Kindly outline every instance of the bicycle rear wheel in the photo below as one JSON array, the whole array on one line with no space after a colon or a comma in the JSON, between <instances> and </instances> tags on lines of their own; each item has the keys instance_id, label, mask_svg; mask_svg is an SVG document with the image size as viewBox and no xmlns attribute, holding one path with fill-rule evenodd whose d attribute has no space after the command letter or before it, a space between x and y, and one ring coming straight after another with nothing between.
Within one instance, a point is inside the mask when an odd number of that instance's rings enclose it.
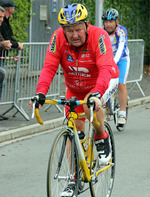
<instances>
[{"instance_id":1,"label":"bicycle rear wheel","mask_svg":"<svg viewBox=\"0 0 150 197\"><path fill-rule=\"evenodd\" d=\"M78 181L79 167L79 166L77 154L77 150L74 143L74 135L68 130L64 130L59 133L56 138L51 149L48 165L47 174L47 196L50 197L60 197L61 192L66 188L69 182L72 178L75 182L75 191L74 195L78 196L77 195L78 191ZM73 177L70 177L71 174L73 174ZM72 173L71 170L71 166L73 166L72 169Z\"/></svg>"},{"instance_id":2,"label":"bicycle rear wheel","mask_svg":"<svg viewBox=\"0 0 150 197\"><path fill-rule=\"evenodd\" d=\"M114 111L116 103L116 93L112 95L111 96L107 102L105 106L105 110L106 120L109 121L111 120L111 116L114 115Z\"/></svg>"},{"instance_id":3,"label":"bicycle rear wheel","mask_svg":"<svg viewBox=\"0 0 150 197\"><path fill-rule=\"evenodd\" d=\"M97 171L101 169L104 169L94 180L90 182L90 186L91 196L94 197L110 197L112 192L115 175L115 146L113 134L111 129L108 123L106 122L104 122L105 128L109 136L111 151L112 156L110 160L110 164L108 168L107 164L106 166L98 164L94 166L97 169L91 169L91 174L95 170ZM96 149L94 152L95 153L97 153ZM93 157L98 157L96 156L95 156ZM96 158L95 159L96 161Z\"/></svg>"}]
</instances>

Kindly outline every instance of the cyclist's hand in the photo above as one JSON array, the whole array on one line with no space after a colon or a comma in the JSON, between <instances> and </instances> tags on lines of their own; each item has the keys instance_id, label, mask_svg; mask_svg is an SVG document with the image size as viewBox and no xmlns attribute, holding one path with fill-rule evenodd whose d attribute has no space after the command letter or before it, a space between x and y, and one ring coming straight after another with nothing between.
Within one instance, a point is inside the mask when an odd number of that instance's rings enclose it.
<instances>
[{"instance_id":1,"label":"cyclist's hand","mask_svg":"<svg viewBox=\"0 0 150 197\"><path fill-rule=\"evenodd\" d=\"M35 107L37 108L41 108L43 105L45 101L45 97L46 98L44 94L40 93L37 94L31 98L31 100L29 104L29 105L32 110L33 102L35 102Z\"/></svg>"},{"instance_id":2,"label":"cyclist's hand","mask_svg":"<svg viewBox=\"0 0 150 197\"><path fill-rule=\"evenodd\" d=\"M87 100L88 103L90 99L91 100L94 100L95 102L95 104L93 110L96 112L100 110L102 106L101 97L100 93L99 92L95 92L91 94L90 94ZM88 108L90 108L90 106L87 102Z\"/></svg>"}]
</instances>

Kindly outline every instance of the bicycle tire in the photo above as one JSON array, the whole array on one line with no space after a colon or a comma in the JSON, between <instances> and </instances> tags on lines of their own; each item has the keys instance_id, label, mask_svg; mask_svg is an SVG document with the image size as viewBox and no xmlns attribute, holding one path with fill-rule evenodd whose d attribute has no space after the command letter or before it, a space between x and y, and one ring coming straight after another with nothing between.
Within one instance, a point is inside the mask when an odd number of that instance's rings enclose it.
<instances>
[{"instance_id":1,"label":"bicycle tire","mask_svg":"<svg viewBox=\"0 0 150 197\"><path fill-rule=\"evenodd\" d=\"M112 192L114 182L115 174L115 166L116 162L115 157L115 144L113 134L110 125L106 122L104 122L104 125L106 130L109 135L110 140L110 144L112 153L112 157L111 158L110 163L112 163L111 167L102 172L98 175L94 181L92 181L89 183L90 185L91 196L94 197L110 197ZM98 165L96 170L100 170L98 169L105 167L103 166ZM92 174L92 169L91 172Z\"/></svg>"},{"instance_id":2,"label":"bicycle tire","mask_svg":"<svg viewBox=\"0 0 150 197\"><path fill-rule=\"evenodd\" d=\"M108 121L112 120L111 119L112 114L114 117L114 113L116 102L116 93L114 93L109 99L106 103L105 106L105 112L106 120Z\"/></svg>"},{"instance_id":3,"label":"bicycle tire","mask_svg":"<svg viewBox=\"0 0 150 197\"><path fill-rule=\"evenodd\" d=\"M114 93L110 98L108 102L109 110L109 115L113 115L114 110L116 103L116 93Z\"/></svg>"},{"instance_id":4,"label":"bicycle tire","mask_svg":"<svg viewBox=\"0 0 150 197\"><path fill-rule=\"evenodd\" d=\"M66 188L70 180L69 178L71 165L72 162L74 163L74 177L76 177L74 181L75 181L75 186L74 195L77 196L78 192L78 185L79 167L78 156L76 146L74 146L74 150L71 149L73 148L67 148L70 147L74 140L72 136L75 136L68 130L63 130L65 131L61 131L56 137L52 146L49 159L47 171L47 196L50 197L59 197L61 192ZM75 153L74 154L73 160L75 161L71 161L71 153Z\"/></svg>"}]
</instances>

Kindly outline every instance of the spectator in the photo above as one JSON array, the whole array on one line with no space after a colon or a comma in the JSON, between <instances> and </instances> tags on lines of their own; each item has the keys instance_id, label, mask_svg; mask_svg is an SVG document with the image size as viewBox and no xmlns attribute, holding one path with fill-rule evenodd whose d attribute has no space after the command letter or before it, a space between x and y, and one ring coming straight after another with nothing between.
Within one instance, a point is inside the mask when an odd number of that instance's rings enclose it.
<instances>
[{"instance_id":1,"label":"spectator","mask_svg":"<svg viewBox=\"0 0 150 197\"><path fill-rule=\"evenodd\" d=\"M0 67L0 98L1 100L2 88L3 82L5 77L5 73L6 73L5 69L4 69ZM5 120L9 119L7 117L2 115L1 113L0 115L0 121Z\"/></svg>"},{"instance_id":2,"label":"spectator","mask_svg":"<svg viewBox=\"0 0 150 197\"><path fill-rule=\"evenodd\" d=\"M5 9L4 8L0 6L0 49L4 49L9 50L11 48L12 44L11 45L10 40L4 40L4 39L1 34L1 27L4 17Z\"/></svg>"},{"instance_id":3,"label":"spectator","mask_svg":"<svg viewBox=\"0 0 150 197\"><path fill-rule=\"evenodd\" d=\"M9 40L4 40L1 34L1 30L0 32L0 49L4 49L8 50L10 49L12 45ZM6 71L4 71L6 70L0 67L0 101L1 99L2 91L2 87L5 76ZM1 29L1 25L3 21L5 9L0 6L0 27ZM0 121L3 120L7 120L8 118L0 114Z\"/></svg>"},{"instance_id":4,"label":"spectator","mask_svg":"<svg viewBox=\"0 0 150 197\"><path fill-rule=\"evenodd\" d=\"M17 41L13 38L13 32L11 26L9 22L9 17L13 14L14 10L14 9L16 6L14 2L10 0L1 0L0 2L0 6L1 6L5 9L5 13L4 20L1 26L1 33L5 41L6 40L10 40L12 44L12 48L19 48L17 49L22 50L23 48L23 47L22 43L21 43Z\"/></svg>"}]
</instances>

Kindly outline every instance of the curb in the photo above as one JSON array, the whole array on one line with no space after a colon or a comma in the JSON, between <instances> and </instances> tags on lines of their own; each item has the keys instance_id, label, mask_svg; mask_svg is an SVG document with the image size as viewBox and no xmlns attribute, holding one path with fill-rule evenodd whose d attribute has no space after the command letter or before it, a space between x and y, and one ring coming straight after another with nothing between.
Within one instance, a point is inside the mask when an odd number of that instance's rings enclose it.
<instances>
[{"instance_id":1,"label":"curb","mask_svg":"<svg viewBox=\"0 0 150 197\"><path fill-rule=\"evenodd\" d=\"M14 129L0 133L0 143L7 141L16 139L22 137L35 134L38 133L59 127L62 125L64 118L65 117L61 117L59 118L47 121L45 121L43 125L39 125L39 123L38 123L15 129Z\"/></svg>"},{"instance_id":2,"label":"curb","mask_svg":"<svg viewBox=\"0 0 150 197\"><path fill-rule=\"evenodd\" d=\"M129 107L133 107L141 105L143 105L150 102L150 96L146 96L148 97L144 97L137 99L129 101L128 105Z\"/></svg>"},{"instance_id":3,"label":"curb","mask_svg":"<svg viewBox=\"0 0 150 197\"><path fill-rule=\"evenodd\" d=\"M32 135L38 133L59 127L62 125L64 118L65 117L61 117L59 118L47 121L44 122L44 125L39 125L38 123L31 125L15 129L7 131L0 133L0 143L12 140L26 136ZM129 106L131 108L137 106L145 104L150 102L150 96L146 96L148 97L145 97L129 101L128 107Z\"/></svg>"}]
</instances>

